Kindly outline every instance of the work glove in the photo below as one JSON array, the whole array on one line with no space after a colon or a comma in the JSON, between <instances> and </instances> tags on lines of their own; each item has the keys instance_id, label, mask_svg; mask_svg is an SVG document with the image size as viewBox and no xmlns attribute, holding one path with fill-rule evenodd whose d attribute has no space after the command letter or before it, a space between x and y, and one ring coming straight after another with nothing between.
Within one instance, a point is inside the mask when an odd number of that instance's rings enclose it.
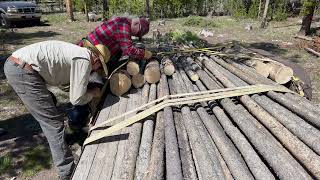
<instances>
[{"instance_id":1,"label":"work glove","mask_svg":"<svg viewBox=\"0 0 320 180\"><path fill-rule=\"evenodd\" d=\"M152 52L151 51L145 50L144 57L144 59L150 59L152 56Z\"/></svg>"}]
</instances>

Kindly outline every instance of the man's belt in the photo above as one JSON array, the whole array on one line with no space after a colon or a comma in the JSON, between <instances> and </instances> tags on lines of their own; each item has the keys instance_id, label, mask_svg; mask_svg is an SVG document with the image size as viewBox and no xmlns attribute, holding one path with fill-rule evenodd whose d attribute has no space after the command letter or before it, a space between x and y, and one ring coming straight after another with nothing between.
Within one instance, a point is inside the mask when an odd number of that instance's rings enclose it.
<instances>
[{"instance_id":1,"label":"man's belt","mask_svg":"<svg viewBox=\"0 0 320 180\"><path fill-rule=\"evenodd\" d=\"M23 69L25 69L32 72L34 71L32 67L32 66L21 60L12 56L11 56L7 59L17 64L18 65Z\"/></svg>"}]
</instances>

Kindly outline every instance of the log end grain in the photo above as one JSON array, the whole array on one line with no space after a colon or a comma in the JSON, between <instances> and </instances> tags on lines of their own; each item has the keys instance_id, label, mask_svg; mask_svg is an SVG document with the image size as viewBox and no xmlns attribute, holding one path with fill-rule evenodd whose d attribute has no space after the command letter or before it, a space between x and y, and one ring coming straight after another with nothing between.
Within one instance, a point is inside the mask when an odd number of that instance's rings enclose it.
<instances>
[{"instance_id":1,"label":"log end grain","mask_svg":"<svg viewBox=\"0 0 320 180\"><path fill-rule=\"evenodd\" d=\"M144 75L140 73L136 74L138 75L133 75L131 81L132 81L132 85L136 88L138 88L142 87L145 83L146 81Z\"/></svg>"},{"instance_id":2,"label":"log end grain","mask_svg":"<svg viewBox=\"0 0 320 180\"><path fill-rule=\"evenodd\" d=\"M126 68L128 73L132 76L137 75L139 73L140 69L138 62L134 60L130 60L127 64Z\"/></svg>"},{"instance_id":3,"label":"log end grain","mask_svg":"<svg viewBox=\"0 0 320 180\"><path fill-rule=\"evenodd\" d=\"M293 72L292 68L285 66L278 65L276 64L272 64L271 66L272 68L270 72L270 78L276 82L280 84L284 84L290 81L293 76Z\"/></svg>"},{"instance_id":4,"label":"log end grain","mask_svg":"<svg viewBox=\"0 0 320 180\"><path fill-rule=\"evenodd\" d=\"M175 68L173 64L172 60L166 57L162 60L163 69L163 73L164 71L165 75L169 76L173 76L171 75L175 72Z\"/></svg>"},{"instance_id":5,"label":"log end grain","mask_svg":"<svg viewBox=\"0 0 320 180\"><path fill-rule=\"evenodd\" d=\"M156 60L151 60L146 66L144 73L146 81L151 84L157 83L160 79L160 66L158 61Z\"/></svg>"},{"instance_id":6,"label":"log end grain","mask_svg":"<svg viewBox=\"0 0 320 180\"><path fill-rule=\"evenodd\" d=\"M126 70L121 70L118 72L114 73L110 79L110 90L114 95L119 96L123 95L124 94L130 89L131 85L131 80L129 75Z\"/></svg>"}]
</instances>

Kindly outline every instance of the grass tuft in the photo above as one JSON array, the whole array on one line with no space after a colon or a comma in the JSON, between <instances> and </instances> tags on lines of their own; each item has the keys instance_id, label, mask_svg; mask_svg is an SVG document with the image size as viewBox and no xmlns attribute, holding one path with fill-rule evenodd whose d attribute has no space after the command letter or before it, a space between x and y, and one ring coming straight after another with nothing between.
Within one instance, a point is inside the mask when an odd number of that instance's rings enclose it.
<instances>
[{"instance_id":1,"label":"grass tuft","mask_svg":"<svg viewBox=\"0 0 320 180\"><path fill-rule=\"evenodd\" d=\"M22 168L24 176L28 177L32 177L33 176L40 171L44 169L50 169L51 167L51 161L52 163L51 156L49 150L49 149L42 145L40 145L32 148L28 151L23 154L24 158L25 158L23 162Z\"/></svg>"},{"instance_id":2,"label":"grass tuft","mask_svg":"<svg viewBox=\"0 0 320 180\"><path fill-rule=\"evenodd\" d=\"M10 155L6 154L6 155L0 157L0 175L4 174L6 171L12 167L12 157Z\"/></svg>"},{"instance_id":3,"label":"grass tuft","mask_svg":"<svg viewBox=\"0 0 320 180\"><path fill-rule=\"evenodd\" d=\"M190 16L184 20L183 25L188 26L198 27L209 28L217 27L217 25L214 21L210 20L197 16Z\"/></svg>"}]
</instances>

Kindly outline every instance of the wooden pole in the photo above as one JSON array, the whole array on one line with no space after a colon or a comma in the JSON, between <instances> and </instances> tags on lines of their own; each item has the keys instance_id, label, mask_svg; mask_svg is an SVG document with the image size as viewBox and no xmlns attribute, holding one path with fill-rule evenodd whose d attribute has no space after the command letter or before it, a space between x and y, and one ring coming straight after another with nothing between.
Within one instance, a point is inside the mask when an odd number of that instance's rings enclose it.
<instances>
[{"instance_id":1,"label":"wooden pole","mask_svg":"<svg viewBox=\"0 0 320 180\"><path fill-rule=\"evenodd\" d=\"M212 117L208 115L208 114L204 108L200 107L198 109L197 107L197 112L201 118L203 123L204 123L214 141L219 149L219 150L227 164L232 174L236 179L241 177L247 179L251 179L253 178L244 161L239 154L235 147L227 136L226 136L218 122L216 118L212 119ZM192 91L190 82L187 89L187 90ZM187 82L189 81L185 78L183 82ZM185 77L187 76L182 76Z\"/></svg>"},{"instance_id":2,"label":"wooden pole","mask_svg":"<svg viewBox=\"0 0 320 180\"><path fill-rule=\"evenodd\" d=\"M173 117L173 112L171 107L165 107L163 113L164 111L163 119L164 117L165 127L165 138L166 170L166 179L183 179L181 164L180 156L179 155L178 143ZM162 74L161 79L161 86L162 96L170 95L169 94L169 89L167 80L166 75Z\"/></svg>"},{"instance_id":3,"label":"wooden pole","mask_svg":"<svg viewBox=\"0 0 320 180\"><path fill-rule=\"evenodd\" d=\"M164 155L165 149L164 138L165 140L164 130L165 126L164 124L163 111L159 111L157 114L156 121L155 129L153 138L152 147L150 158L150 162L149 163L146 177L143 179L150 180L159 180L164 179L165 159ZM158 93L157 95L159 98L163 96L163 89L164 83L161 79L158 85Z\"/></svg>"},{"instance_id":4,"label":"wooden pole","mask_svg":"<svg viewBox=\"0 0 320 180\"><path fill-rule=\"evenodd\" d=\"M189 139L191 143L191 147L195 161L195 162L197 169L198 177L201 179L217 179L217 174L214 167L214 163L218 163L211 160L207 150L202 142L199 132L195 129L195 126L193 118L190 110L189 107L185 106L181 108L181 110L183 123L186 128ZM178 93L181 93L186 92L182 90L182 85L177 79L177 73L174 73L172 77L173 77L175 89L176 89Z\"/></svg>"},{"instance_id":5,"label":"wooden pole","mask_svg":"<svg viewBox=\"0 0 320 180\"><path fill-rule=\"evenodd\" d=\"M120 138L120 132L116 132L102 140L103 141L98 144L98 148L94 156L94 160L92 163L90 171L88 174L88 178L86 178L90 180L93 179L97 179L97 175L109 179L111 178L113 173L113 169L117 152L118 145ZM127 107L128 98L120 97L118 98L119 102L112 106L112 108L109 115L109 118L115 117L125 112ZM108 171L104 170L108 168ZM108 154L105 153L107 150Z\"/></svg>"},{"instance_id":6,"label":"wooden pole","mask_svg":"<svg viewBox=\"0 0 320 180\"><path fill-rule=\"evenodd\" d=\"M299 164L285 151L281 148L280 144L268 135L264 139L265 143L259 144L258 137L260 134L257 130L256 136L249 137L251 143L253 143L258 150L274 169L279 176L288 177L288 173L294 171L296 175L305 178L309 178L309 177ZM240 100L259 120L264 121L265 119L272 120L273 122L277 121L274 117L269 114L249 97L250 96L240 96ZM243 122L236 117L242 116L239 114L243 111L236 111L236 108L232 106L232 102L225 99L221 103L225 110L229 111L228 112L235 122ZM223 82L226 87L234 87L234 84L231 82L212 66L208 67L213 74L222 82ZM264 147L267 141L268 141L273 148L269 149L271 147ZM279 156L276 160L272 157L269 156L270 152L274 156ZM284 174L284 166L286 166L286 171L290 171ZM251 126L249 122L246 127L247 128ZM282 161L281 166L277 165L281 162L277 162L278 161ZM230 113L236 113L234 112L240 113L236 115ZM253 122L258 123L251 118ZM246 131L240 127L246 134ZM263 132L265 130L259 129ZM262 133L261 136L262 139Z\"/></svg>"},{"instance_id":7,"label":"wooden pole","mask_svg":"<svg viewBox=\"0 0 320 180\"><path fill-rule=\"evenodd\" d=\"M145 69L144 73L146 81L151 84L156 83L160 80L160 66L158 61L156 60L150 60L146 66Z\"/></svg>"},{"instance_id":8,"label":"wooden pole","mask_svg":"<svg viewBox=\"0 0 320 180\"><path fill-rule=\"evenodd\" d=\"M151 152L151 148L153 136L154 126L154 115L148 116L150 117L145 118L143 124L143 128L141 137L141 141L139 150L139 154L137 158L136 166L135 179L139 180L143 179L147 177L147 170L150 159ZM156 99L157 90L157 86L153 83L150 87L149 99L148 102L150 102Z\"/></svg>"},{"instance_id":9,"label":"wooden pole","mask_svg":"<svg viewBox=\"0 0 320 180\"><path fill-rule=\"evenodd\" d=\"M126 159L126 153L132 153L127 151L130 150L131 150L130 143L131 138L130 140L128 136L129 132L131 137L134 134L131 134L132 128L134 128L134 125L123 128L121 131L116 156L113 169L112 178L115 179L121 179L123 165L125 165L123 163ZM129 96L128 101L127 108L126 112L138 107L138 104L139 100L135 94L135 93L139 94L138 93L136 89L132 89L128 95ZM125 119L126 119L132 116L129 115L124 118Z\"/></svg>"},{"instance_id":10,"label":"wooden pole","mask_svg":"<svg viewBox=\"0 0 320 180\"><path fill-rule=\"evenodd\" d=\"M86 180L89 173L95 157L95 155L99 146L99 144L92 144L90 145L85 146L81 154L81 159L80 159L74 172L72 178L72 180ZM107 119L108 119L110 113L112 108L112 105L118 101L119 101L119 98L110 94L106 96L106 98L102 107L102 109L100 113L102 115L99 115L96 122L97 124L101 123ZM94 130L91 134L90 136L97 134L100 130Z\"/></svg>"},{"instance_id":11,"label":"wooden pole","mask_svg":"<svg viewBox=\"0 0 320 180\"><path fill-rule=\"evenodd\" d=\"M132 125L130 129L130 133L128 141L128 147L127 151L124 155L123 161L121 169L121 179L134 179L136 160L138 155L140 143L142 127L142 123L141 122L137 122ZM144 86L142 90L138 89L138 93L136 93L132 94L134 101L135 107L137 107L141 105L146 103L148 100L149 89L149 85L147 84L145 85Z\"/></svg>"},{"instance_id":12,"label":"wooden pole","mask_svg":"<svg viewBox=\"0 0 320 180\"><path fill-rule=\"evenodd\" d=\"M282 94L271 91L267 93L268 96L293 112L304 118L304 119L312 124L317 127L320 128L320 122L318 119L317 114L313 113L312 112L312 111L308 109L303 106L300 106L293 101L288 98L285 98ZM268 84L274 84L274 82L270 81L271 80L265 78L261 78L261 76L257 74L255 74L244 72L227 63L220 59L212 56L214 61L222 66L229 71L236 75L249 84L257 84L261 83ZM206 60L204 63L209 66L210 62Z\"/></svg>"},{"instance_id":13,"label":"wooden pole","mask_svg":"<svg viewBox=\"0 0 320 180\"><path fill-rule=\"evenodd\" d=\"M173 111L174 115L174 119L177 135L179 147L179 149L181 161L182 170L184 179L196 180L198 179L194 161L193 159L190 145L186 129L182 122L182 117L180 109L174 107ZM168 82L171 94L176 94L176 91L174 86L174 82L172 79L168 79Z\"/></svg>"},{"instance_id":14,"label":"wooden pole","mask_svg":"<svg viewBox=\"0 0 320 180\"><path fill-rule=\"evenodd\" d=\"M237 128L234 127L227 116L224 114L221 108L217 106L213 106L212 110L215 114L217 118L224 127L224 131L226 131L226 132L232 140L237 146L237 147L244 157L244 158L250 169L256 179L275 179L271 172L268 169L251 146L250 144ZM189 84L191 83L183 72L181 72L182 77L184 77L184 82ZM206 90L199 80L197 83L201 89L202 90Z\"/></svg>"},{"instance_id":15,"label":"wooden pole","mask_svg":"<svg viewBox=\"0 0 320 180\"><path fill-rule=\"evenodd\" d=\"M131 82L130 75L124 70L120 70L112 75L110 79L110 90L114 95L119 96L123 95L124 94L129 90L131 86Z\"/></svg>"}]
</instances>

